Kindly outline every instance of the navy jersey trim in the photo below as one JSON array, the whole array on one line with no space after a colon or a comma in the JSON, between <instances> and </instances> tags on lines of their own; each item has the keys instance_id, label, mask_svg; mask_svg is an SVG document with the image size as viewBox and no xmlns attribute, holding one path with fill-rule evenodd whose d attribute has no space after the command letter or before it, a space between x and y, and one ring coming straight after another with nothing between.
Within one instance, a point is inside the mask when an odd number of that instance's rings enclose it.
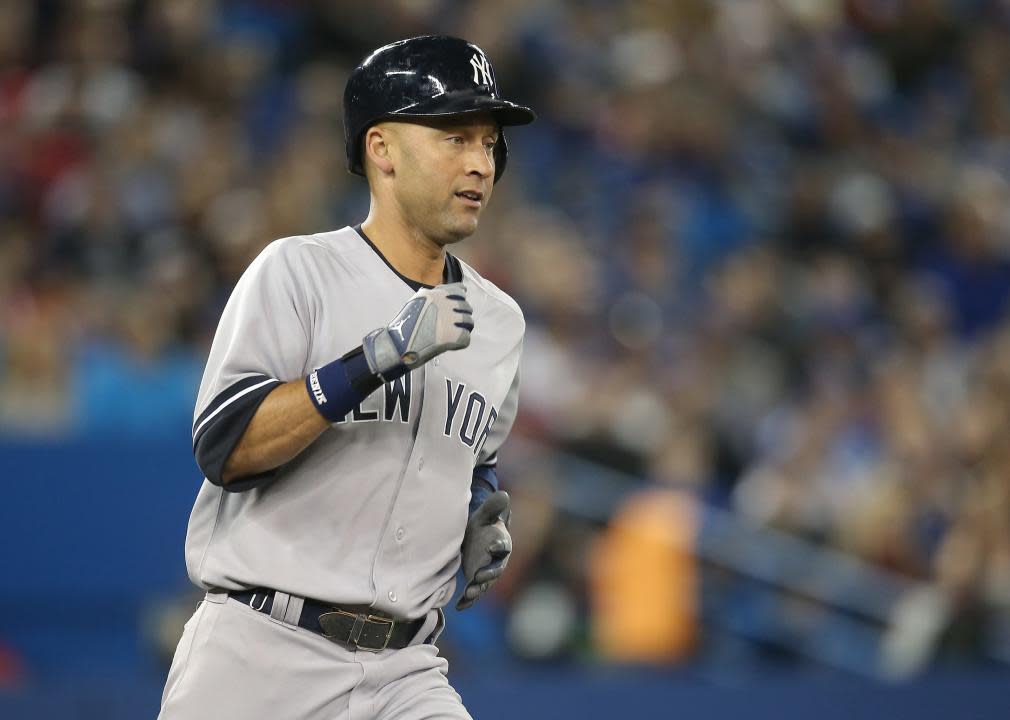
<instances>
[{"instance_id":1,"label":"navy jersey trim","mask_svg":"<svg viewBox=\"0 0 1010 720\"><path fill-rule=\"evenodd\" d=\"M192 433L195 447L197 438L206 428L209 421L227 405L234 402L247 393L254 392L261 387L266 387L272 383L279 383L279 381L264 375L254 375L242 379L236 382L217 395L197 418L193 426Z\"/></svg>"},{"instance_id":2,"label":"navy jersey trim","mask_svg":"<svg viewBox=\"0 0 1010 720\"><path fill-rule=\"evenodd\" d=\"M263 376L255 376L239 381L218 395L201 416L202 420L196 424L194 438L194 455L199 466L208 480L215 485L222 486L224 466L262 402L270 392L280 385L281 381ZM229 491L239 492L256 487L272 479L275 470L236 480L223 487Z\"/></svg>"},{"instance_id":3,"label":"navy jersey trim","mask_svg":"<svg viewBox=\"0 0 1010 720\"><path fill-rule=\"evenodd\" d=\"M448 283L453 283L462 281L463 277L462 268L459 260L447 252L446 253L446 266L444 274L445 282Z\"/></svg>"},{"instance_id":4,"label":"navy jersey trim","mask_svg":"<svg viewBox=\"0 0 1010 720\"><path fill-rule=\"evenodd\" d=\"M423 288L430 289L434 286L416 281L403 275L393 266L362 229L362 225L358 224L353 228L391 271L415 292ZM443 282L449 283L462 281L462 269L458 260L447 252L443 274Z\"/></svg>"}]
</instances>

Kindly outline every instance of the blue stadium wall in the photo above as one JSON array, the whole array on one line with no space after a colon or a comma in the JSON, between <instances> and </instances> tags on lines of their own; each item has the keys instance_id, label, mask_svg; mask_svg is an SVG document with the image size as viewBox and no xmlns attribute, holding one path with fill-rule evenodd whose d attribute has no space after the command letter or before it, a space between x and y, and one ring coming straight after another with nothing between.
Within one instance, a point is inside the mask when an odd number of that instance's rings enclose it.
<instances>
[{"instance_id":1,"label":"blue stadium wall","mask_svg":"<svg viewBox=\"0 0 1010 720\"><path fill-rule=\"evenodd\" d=\"M177 597L188 589L182 551L186 521L200 478L185 435L167 440L122 443L85 439L61 442L0 442L0 481L5 492L0 507L3 541L0 555L0 641L23 657L26 673L20 686L0 691L0 720L132 719L156 716L164 670L144 645L139 630L143 608L162 597ZM903 685L884 685L835 676L789 673L714 679L692 670L666 671L581 667L451 668L451 678L478 720L504 719L654 717L750 720L796 718L883 720L942 718L968 719L1010 718L1010 678L1005 674L931 675Z\"/></svg>"}]
</instances>

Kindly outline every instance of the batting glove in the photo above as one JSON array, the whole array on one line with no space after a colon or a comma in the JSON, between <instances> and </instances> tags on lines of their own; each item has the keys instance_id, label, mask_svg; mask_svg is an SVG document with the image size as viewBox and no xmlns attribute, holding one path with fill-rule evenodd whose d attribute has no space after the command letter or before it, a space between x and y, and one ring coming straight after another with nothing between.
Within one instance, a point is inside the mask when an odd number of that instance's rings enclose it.
<instances>
[{"instance_id":1,"label":"batting glove","mask_svg":"<svg viewBox=\"0 0 1010 720\"><path fill-rule=\"evenodd\" d=\"M463 573L468 583L456 605L457 610L467 609L500 578L507 564L512 548L511 537L506 524L509 514L509 495L503 491L496 491L481 504L469 519L461 548Z\"/></svg>"},{"instance_id":2,"label":"batting glove","mask_svg":"<svg viewBox=\"0 0 1010 720\"><path fill-rule=\"evenodd\" d=\"M449 350L458 350L468 346L474 325L472 308L466 300L466 287L461 282L420 289L405 305L388 326L373 331L364 338L362 348L371 371L385 381L396 379L438 355Z\"/></svg>"}]
</instances>

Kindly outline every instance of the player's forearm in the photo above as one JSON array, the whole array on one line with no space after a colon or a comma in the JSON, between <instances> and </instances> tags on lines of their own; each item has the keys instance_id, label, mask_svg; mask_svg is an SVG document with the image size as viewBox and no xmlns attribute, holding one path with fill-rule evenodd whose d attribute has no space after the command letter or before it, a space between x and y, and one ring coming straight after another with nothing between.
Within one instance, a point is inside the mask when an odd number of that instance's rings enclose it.
<instances>
[{"instance_id":1,"label":"player's forearm","mask_svg":"<svg viewBox=\"0 0 1010 720\"><path fill-rule=\"evenodd\" d=\"M442 352L468 347L473 326L471 306L466 302L466 287L460 282L419 290L403 308L391 324L367 334L363 343L340 358L315 370L303 379L280 385L262 400L225 463L220 482L226 486L238 479L268 472L291 460L304 450L332 423L340 422L351 409L386 382L395 380Z\"/></svg>"},{"instance_id":2,"label":"player's forearm","mask_svg":"<svg viewBox=\"0 0 1010 720\"><path fill-rule=\"evenodd\" d=\"M228 459L221 474L221 483L226 486L234 480L267 472L291 460L308 447L330 424L342 420L350 410L381 385L381 379L370 369L360 345L338 359L314 371L306 378L283 384L264 398Z\"/></svg>"},{"instance_id":3,"label":"player's forearm","mask_svg":"<svg viewBox=\"0 0 1010 720\"><path fill-rule=\"evenodd\" d=\"M317 410L307 393L304 380L300 379L280 385L263 400L239 441L226 462L221 482L226 485L235 479L268 471L293 459L313 442L330 424Z\"/></svg>"}]
</instances>

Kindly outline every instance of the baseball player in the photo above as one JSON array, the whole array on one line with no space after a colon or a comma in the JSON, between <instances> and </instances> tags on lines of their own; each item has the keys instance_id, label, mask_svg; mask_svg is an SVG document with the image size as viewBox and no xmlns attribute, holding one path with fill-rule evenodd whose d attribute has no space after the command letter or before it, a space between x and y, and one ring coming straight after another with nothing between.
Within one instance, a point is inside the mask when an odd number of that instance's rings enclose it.
<instances>
[{"instance_id":1,"label":"baseball player","mask_svg":"<svg viewBox=\"0 0 1010 720\"><path fill-rule=\"evenodd\" d=\"M190 579L208 591L180 640L162 699L161 718L408 719L470 717L446 679L447 664L434 645L461 565L466 583L457 608L471 605L502 573L510 550L507 495L496 487L495 457L515 418L524 319L514 300L445 250L473 233L507 160L504 126L530 123L534 112L501 98L492 67L482 49L459 38L428 36L396 42L373 51L350 75L344 95L346 148L350 171L368 178L371 202L368 218L357 227L273 241L254 261L237 284L220 320L198 396L193 431L195 456L205 475L189 523L185 554Z\"/></svg>"}]
</instances>

